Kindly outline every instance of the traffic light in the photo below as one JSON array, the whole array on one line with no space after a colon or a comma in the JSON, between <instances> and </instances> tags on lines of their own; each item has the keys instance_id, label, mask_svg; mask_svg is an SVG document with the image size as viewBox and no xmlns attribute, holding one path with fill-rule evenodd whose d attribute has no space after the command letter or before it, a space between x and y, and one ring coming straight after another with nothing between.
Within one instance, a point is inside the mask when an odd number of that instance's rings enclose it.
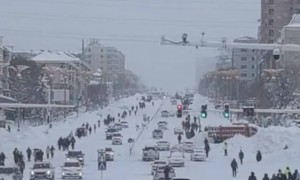
<instances>
[{"instance_id":1,"label":"traffic light","mask_svg":"<svg viewBox=\"0 0 300 180\"><path fill-rule=\"evenodd\" d=\"M183 109L182 105L177 105L177 114L176 112L177 118L181 118L182 116L182 107Z\"/></svg>"},{"instance_id":2,"label":"traffic light","mask_svg":"<svg viewBox=\"0 0 300 180\"><path fill-rule=\"evenodd\" d=\"M201 108L201 118L206 118L207 116L207 105L202 105Z\"/></svg>"},{"instance_id":3,"label":"traffic light","mask_svg":"<svg viewBox=\"0 0 300 180\"><path fill-rule=\"evenodd\" d=\"M224 107L224 111L223 114L225 118L229 118L229 105L225 105Z\"/></svg>"}]
</instances>

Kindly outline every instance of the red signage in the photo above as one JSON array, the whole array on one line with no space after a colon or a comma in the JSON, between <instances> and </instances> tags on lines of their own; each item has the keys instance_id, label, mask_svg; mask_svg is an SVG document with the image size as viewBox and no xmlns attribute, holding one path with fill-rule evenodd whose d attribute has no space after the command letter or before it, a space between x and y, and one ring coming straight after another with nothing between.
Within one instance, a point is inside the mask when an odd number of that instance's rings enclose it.
<instances>
[{"instance_id":1,"label":"red signage","mask_svg":"<svg viewBox=\"0 0 300 180\"><path fill-rule=\"evenodd\" d=\"M177 105L177 109L180 110L182 110L182 105Z\"/></svg>"}]
</instances>

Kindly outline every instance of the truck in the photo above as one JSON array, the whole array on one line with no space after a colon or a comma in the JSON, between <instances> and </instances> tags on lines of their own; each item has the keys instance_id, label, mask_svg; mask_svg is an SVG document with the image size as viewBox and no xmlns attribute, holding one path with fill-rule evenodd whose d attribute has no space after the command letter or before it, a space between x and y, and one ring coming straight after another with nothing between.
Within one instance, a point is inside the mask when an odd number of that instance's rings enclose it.
<instances>
[{"instance_id":1,"label":"truck","mask_svg":"<svg viewBox=\"0 0 300 180\"><path fill-rule=\"evenodd\" d=\"M208 138L212 140L215 143L220 143L227 139L234 137L234 136L239 134L244 136L246 137L250 137L256 134L257 132L257 128L248 124L236 124L238 123L230 125L222 126L206 126L205 129L208 135Z\"/></svg>"}]
</instances>

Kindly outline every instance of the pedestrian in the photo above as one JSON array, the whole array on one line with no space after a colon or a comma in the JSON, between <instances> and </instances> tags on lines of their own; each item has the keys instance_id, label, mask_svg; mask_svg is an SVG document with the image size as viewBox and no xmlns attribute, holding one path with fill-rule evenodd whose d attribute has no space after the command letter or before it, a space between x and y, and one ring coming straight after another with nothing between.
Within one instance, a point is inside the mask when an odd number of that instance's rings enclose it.
<instances>
[{"instance_id":1,"label":"pedestrian","mask_svg":"<svg viewBox=\"0 0 300 180\"><path fill-rule=\"evenodd\" d=\"M287 180L287 178L285 174L283 173L282 173L281 169L279 169L277 175L277 179L282 180Z\"/></svg>"},{"instance_id":2,"label":"pedestrian","mask_svg":"<svg viewBox=\"0 0 300 180\"><path fill-rule=\"evenodd\" d=\"M273 174L271 180L278 180L278 179L275 174Z\"/></svg>"},{"instance_id":3,"label":"pedestrian","mask_svg":"<svg viewBox=\"0 0 300 180\"><path fill-rule=\"evenodd\" d=\"M7 127L8 132L11 132L11 128L9 124Z\"/></svg>"},{"instance_id":4,"label":"pedestrian","mask_svg":"<svg viewBox=\"0 0 300 180\"><path fill-rule=\"evenodd\" d=\"M27 155L28 161L32 161L31 160L32 151L29 146L26 151Z\"/></svg>"},{"instance_id":5,"label":"pedestrian","mask_svg":"<svg viewBox=\"0 0 300 180\"><path fill-rule=\"evenodd\" d=\"M243 163L244 155L244 154L242 150L241 149L239 153L239 158L242 166Z\"/></svg>"},{"instance_id":6,"label":"pedestrian","mask_svg":"<svg viewBox=\"0 0 300 180\"><path fill-rule=\"evenodd\" d=\"M71 140L70 143L71 141L71 147L73 151L74 149L75 143L76 141L74 137L73 136Z\"/></svg>"},{"instance_id":7,"label":"pedestrian","mask_svg":"<svg viewBox=\"0 0 300 180\"><path fill-rule=\"evenodd\" d=\"M233 159L231 163L232 173L233 177L236 177L237 173L238 165L235 159Z\"/></svg>"},{"instance_id":8,"label":"pedestrian","mask_svg":"<svg viewBox=\"0 0 300 180\"><path fill-rule=\"evenodd\" d=\"M0 154L0 166L5 166L5 161L6 157L4 153L2 151Z\"/></svg>"},{"instance_id":9,"label":"pedestrian","mask_svg":"<svg viewBox=\"0 0 300 180\"><path fill-rule=\"evenodd\" d=\"M46 151L46 156L48 160L50 156L50 148L51 147L47 146Z\"/></svg>"},{"instance_id":10,"label":"pedestrian","mask_svg":"<svg viewBox=\"0 0 300 180\"><path fill-rule=\"evenodd\" d=\"M18 164L21 174L23 175L25 167L25 163L22 159L19 163L19 166Z\"/></svg>"},{"instance_id":11,"label":"pedestrian","mask_svg":"<svg viewBox=\"0 0 300 180\"><path fill-rule=\"evenodd\" d=\"M63 141L62 137L60 137L57 144L58 144L59 151L60 149L61 151L62 143L63 145Z\"/></svg>"},{"instance_id":12,"label":"pedestrian","mask_svg":"<svg viewBox=\"0 0 300 180\"><path fill-rule=\"evenodd\" d=\"M182 137L180 133L177 138L178 142L178 144L181 144Z\"/></svg>"},{"instance_id":13,"label":"pedestrian","mask_svg":"<svg viewBox=\"0 0 300 180\"><path fill-rule=\"evenodd\" d=\"M97 128L95 123L94 126L94 133L96 133L96 128Z\"/></svg>"},{"instance_id":14,"label":"pedestrian","mask_svg":"<svg viewBox=\"0 0 300 180\"><path fill-rule=\"evenodd\" d=\"M289 178L289 176L291 172L289 167L286 167L285 173L284 173L286 176L288 180Z\"/></svg>"},{"instance_id":15,"label":"pedestrian","mask_svg":"<svg viewBox=\"0 0 300 180\"><path fill-rule=\"evenodd\" d=\"M292 177L293 180L300 180L300 175L297 169L296 169L293 174Z\"/></svg>"},{"instance_id":16,"label":"pedestrian","mask_svg":"<svg viewBox=\"0 0 300 180\"><path fill-rule=\"evenodd\" d=\"M51 157L52 159L54 157L54 153L55 149L53 145L52 145L50 149ZM73 136L73 138L74 138L74 137Z\"/></svg>"},{"instance_id":17,"label":"pedestrian","mask_svg":"<svg viewBox=\"0 0 300 180\"><path fill-rule=\"evenodd\" d=\"M251 172L251 174L248 179L249 180L257 180L256 176L255 176L254 172Z\"/></svg>"},{"instance_id":18,"label":"pedestrian","mask_svg":"<svg viewBox=\"0 0 300 180\"><path fill-rule=\"evenodd\" d=\"M209 153L210 149L210 147L208 143L206 144L205 145L206 158L208 158Z\"/></svg>"},{"instance_id":19,"label":"pedestrian","mask_svg":"<svg viewBox=\"0 0 300 180\"><path fill-rule=\"evenodd\" d=\"M167 166L165 166L164 170L164 174L165 180L169 180L169 176L170 168L167 164Z\"/></svg>"},{"instance_id":20,"label":"pedestrian","mask_svg":"<svg viewBox=\"0 0 300 180\"><path fill-rule=\"evenodd\" d=\"M270 178L269 178L267 173L265 173L263 179L261 180L270 180Z\"/></svg>"},{"instance_id":21,"label":"pedestrian","mask_svg":"<svg viewBox=\"0 0 300 180\"><path fill-rule=\"evenodd\" d=\"M259 163L262 159L262 155L260 151L261 150L258 150L256 156L257 163L258 161Z\"/></svg>"},{"instance_id":22,"label":"pedestrian","mask_svg":"<svg viewBox=\"0 0 300 180\"><path fill-rule=\"evenodd\" d=\"M89 128L88 131L89 129L89 134L91 134L92 130L92 128L90 126Z\"/></svg>"},{"instance_id":23,"label":"pedestrian","mask_svg":"<svg viewBox=\"0 0 300 180\"><path fill-rule=\"evenodd\" d=\"M224 142L224 156L227 156L228 155L228 151L227 153L228 149L228 145L227 142Z\"/></svg>"},{"instance_id":24,"label":"pedestrian","mask_svg":"<svg viewBox=\"0 0 300 180\"><path fill-rule=\"evenodd\" d=\"M98 128L100 128L100 120L98 120Z\"/></svg>"}]
</instances>

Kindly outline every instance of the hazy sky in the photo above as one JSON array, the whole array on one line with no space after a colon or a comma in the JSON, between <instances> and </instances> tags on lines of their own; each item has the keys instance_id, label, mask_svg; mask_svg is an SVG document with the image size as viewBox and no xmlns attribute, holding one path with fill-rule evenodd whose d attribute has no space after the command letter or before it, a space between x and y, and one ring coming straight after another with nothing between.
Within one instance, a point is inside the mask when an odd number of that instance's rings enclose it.
<instances>
[{"instance_id":1,"label":"hazy sky","mask_svg":"<svg viewBox=\"0 0 300 180\"><path fill-rule=\"evenodd\" d=\"M202 32L206 32L206 39L214 41L219 40L223 37L227 37L232 40L237 37L248 35L256 37L260 10L260 0L0 0L1 5L0 18L0 35L5 36L5 41L17 49L34 50L43 49L80 51L81 39L96 38L105 45L114 46L123 51L126 56L126 67L139 75L146 84L173 91L195 86L196 60L201 61L201 74L213 69L219 51L212 49L195 49L186 47L164 46L159 45L160 36L164 35L175 40L180 38L182 33L188 33L191 40L199 40Z\"/></svg>"}]
</instances>

